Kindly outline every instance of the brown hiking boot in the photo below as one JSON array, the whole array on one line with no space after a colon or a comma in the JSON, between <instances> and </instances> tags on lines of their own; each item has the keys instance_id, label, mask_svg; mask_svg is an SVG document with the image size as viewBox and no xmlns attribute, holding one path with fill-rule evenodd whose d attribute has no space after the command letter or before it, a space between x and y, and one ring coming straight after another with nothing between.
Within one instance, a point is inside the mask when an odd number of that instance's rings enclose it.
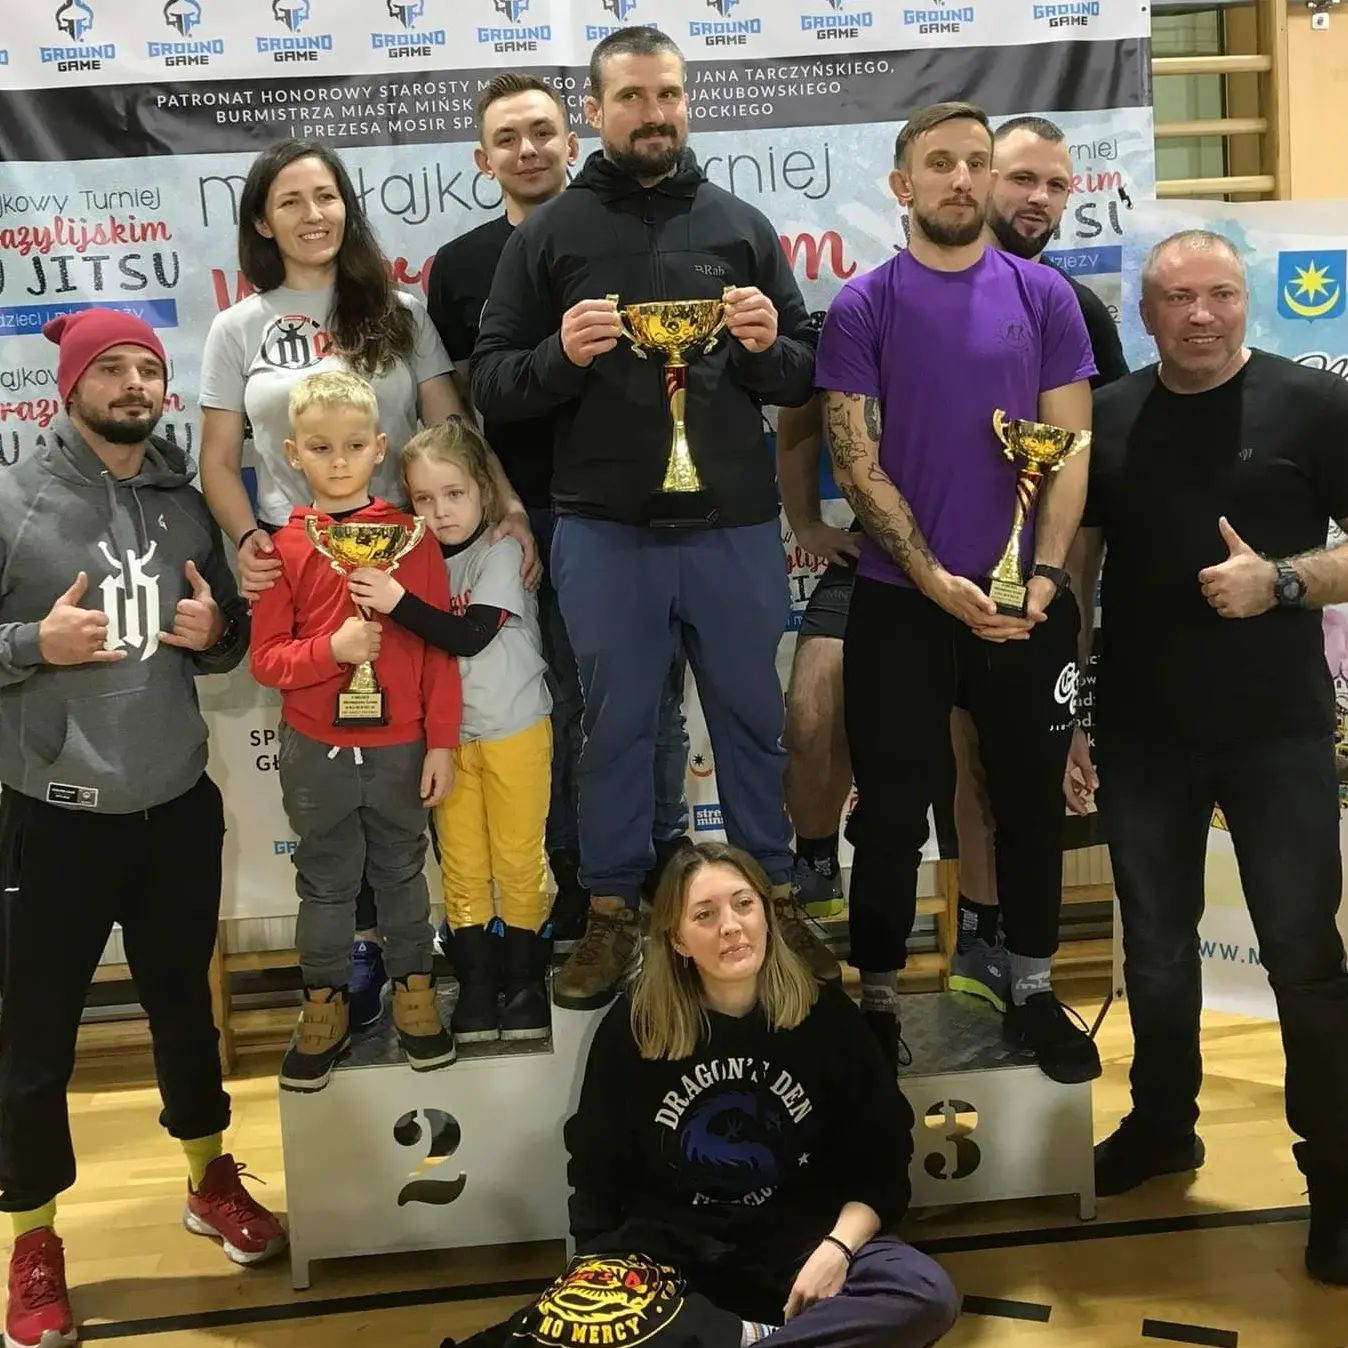
<instances>
[{"instance_id":1,"label":"brown hiking boot","mask_svg":"<svg viewBox=\"0 0 1348 1348\"><path fill-rule=\"evenodd\" d=\"M301 1016L281 1065L279 1083L283 1089L314 1092L326 1086L336 1063L349 1049L349 1013L346 988L306 987Z\"/></svg>"},{"instance_id":2,"label":"brown hiking boot","mask_svg":"<svg viewBox=\"0 0 1348 1348\"><path fill-rule=\"evenodd\" d=\"M434 975L427 973L415 973L393 980L393 1022L409 1065L415 1071L430 1071L453 1063L456 1058L456 1048L452 1035L445 1029L439 1013Z\"/></svg>"},{"instance_id":3,"label":"brown hiking boot","mask_svg":"<svg viewBox=\"0 0 1348 1348\"><path fill-rule=\"evenodd\" d=\"M566 1009L587 1010L602 1007L612 1000L622 984L634 977L641 965L641 930L638 912L619 897L592 897L585 934L553 978L553 999L556 1005Z\"/></svg>"},{"instance_id":4,"label":"brown hiking boot","mask_svg":"<svg viewBox=\"0 0 1348 1348\"><path fill-rule=\"evenodd\" d=\"M786 945L803 960L815 978L823 983L841 979L841 969L834 955L812 931L804 910L794 898L789 884L773 886L772 902L777 924Z\"/></svg>"}]
</instances>

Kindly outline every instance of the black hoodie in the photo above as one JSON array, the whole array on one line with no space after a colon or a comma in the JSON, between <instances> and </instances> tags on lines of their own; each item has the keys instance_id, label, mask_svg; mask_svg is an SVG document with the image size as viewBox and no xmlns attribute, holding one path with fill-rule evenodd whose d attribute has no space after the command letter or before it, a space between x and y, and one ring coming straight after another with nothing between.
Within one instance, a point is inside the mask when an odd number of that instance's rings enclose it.
<instances>
[{"instance_id":1,"label":"black hoodie","mask_svg":"<svg viewBox=\"0 0 1348 1348\"><path fill-rule=\"evenodd\" d=\"M726 526L758 524L776 517L777 495L773 462L764 442L761 406L803 404L812 394L815 333L776 232L761 212L707 181L689 150L674 173L648 190L595 151L570 187L518 227L502 254L474 350L472 379L475 404L487 419L555 418L554 501L561 512L637 524L647 523L649 500L662 481L672 439L662 356L639 359L627 340L583 370L569 362L560 343L562 316L578 302L618 295L620 307L656 299L718 299L727 285L759 287L774 303L779 315L779 341L758 355L724 333L711 353L689 357L686 423L692 454L717 511L713 523Z\"/></svg>"},{"instance_id":2,"label":"black hoodie","mask_svg":"<svg viewBox=\"0 0 1348 1348\"><path fill-rule=\"evenodd\" d=\"M833 1226L845 1201L871 1205L887 1228L901 1219L908 1202L913 1116L858 1009L838 987L828 984L804 1022L790 1031L772 1031L759 1008L740 1020L709 1012L709 1028L691 1057L674 1062L642 1059L631 1031L629 999L621 997L596 1030L577 1111L567 1124L571 1230L580 1251L639 1251L682 1269L693 1287L743 1314L777 1315L800 1262ZM726 1269L733 1270L733 1286L722 1286Z\"/></svg>"}]
</instances>

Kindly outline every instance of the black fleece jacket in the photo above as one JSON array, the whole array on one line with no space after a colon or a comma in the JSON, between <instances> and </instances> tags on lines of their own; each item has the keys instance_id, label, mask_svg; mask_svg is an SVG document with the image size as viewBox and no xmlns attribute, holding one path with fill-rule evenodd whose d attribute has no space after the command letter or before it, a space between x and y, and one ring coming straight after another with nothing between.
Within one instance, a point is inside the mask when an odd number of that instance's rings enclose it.
<instances>
[{"instance_id":1,"label":"black fleece jacket","mask_svg":"<svg viewBox=\"0 0 1348 1348\"><path fill-rule=\"evenodd\" d=\"M840 989L828 984L804 1022L790 1031L772 1031L759 1009L740 1019L709 1013L710 1029L689 1058L673 1062L642 1059L632 1036L629 999L621 997L601 1023L591 1047L577 1112L566 1124L571 1229L580 1252L638 1250L679 1267L695 1287L716 1289L731 1310L778 1313L801 1261L832 1227L845 1201L861 1201L874 1208L887 1228L902 1218L910 1196L908 1176L913 1116L859 1011ZM718 1269L733 1268L735 1289L721 1290Z\"/></svg>"},{"instance_id":2,"label":"black fleece jacket","mask_svg":"<svg viewBox=\"0 0 1348 1348\"><path fill-rule=\"evenodd\" d=\"M648 522L648 501L661 484L672 438L662 356L639 359L628 341L583 369L572 365L561 348L562 316L579 301L618 295L620 306L653 300L719 298L725 286L757 286L774 302L779 314L779 341L756 355L724 333L711 353L689 357L686 422L691 451L716 512L712 523L726 526L756 524L776 517L777 498L773 460L764 445L762 405L801 405L811 396L816 335L774 228L761 212L707 181L690 150L672 175L648 190L595 151L570 187L515 230L501 257L473 356L473 395L480 412L494 421L555 417L554 501L560 512L637 524Z\"/></svg>"}]
</instances>

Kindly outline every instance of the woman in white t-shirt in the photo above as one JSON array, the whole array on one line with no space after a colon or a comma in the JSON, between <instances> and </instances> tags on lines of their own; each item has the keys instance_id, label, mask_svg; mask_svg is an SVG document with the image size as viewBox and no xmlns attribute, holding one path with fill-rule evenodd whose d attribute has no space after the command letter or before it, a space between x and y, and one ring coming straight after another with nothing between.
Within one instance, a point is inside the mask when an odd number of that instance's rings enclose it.
<instances>
[{"instance_id":1,"label":"woman in white t-shirt","mask_svg":"<svg viewBox=\"0 0 1348 1348\"><path fill-rule=\"evenodd\" d=\"M200 381L203 424L201 475L205 497L221 529L238 544L242 590L250 599L273 583L281 568L271 549L269 532L285 523L293 506L310 504L310 489L284 458L290 390L304 377L321 369L348 369L371 381L378 398L381 430L388 436L389 452L372 480L373 493L401 507L408 503L398 467L401 448L421 425L435 425L464 410L450 376L452 365L420 299L396 287L342 161L326 147L287 139L271 146L254 161L240 199L238 249L241 272L256 291L215 317L205 344ZM508 505L503 531L521 538L529 565L535 554L524 511L493 455L493 473ZM256 518L240 473L246 423L250 426L257 461L258 509Z\"/></svg>"}]
</instances>

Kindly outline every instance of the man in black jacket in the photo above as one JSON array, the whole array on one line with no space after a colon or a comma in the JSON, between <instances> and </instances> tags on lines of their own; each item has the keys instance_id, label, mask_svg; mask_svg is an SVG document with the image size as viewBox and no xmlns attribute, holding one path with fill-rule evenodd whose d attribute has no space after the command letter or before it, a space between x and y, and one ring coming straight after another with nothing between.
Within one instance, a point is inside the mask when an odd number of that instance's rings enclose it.
<instances>
[{"instance_id":1,"label":"man in black jacket","mask_svg":"<svg viewBox=\"0 0 1348 1348\"><path fill-rule=\"evenodd\" d=\"M473 393L482 415L501 421L550 415L555 418L553 574L585 694L580 810L582 877L593 896L586 936L555 979L554 1000L572 1009L602 1006L637 959L639 886L651 864L652 760L661 687L681 635L696 677L717 759L726 834L758 859L773 882L790 938L821 976L837 976L837 964L801 923L790 899L790 832L783 808L782 696L774 660L789 609L773 465L762 434L762 404L801 404L812 392L814 341L809 318L773 228L761 213L707 182L688 148L684 60L671 39L653 28L627 28L606 37L592 54L587 115L604 142L566 193L519 226L502 255L474 354ZM639 358L622 337L617 307L654 300L719 299L725 293L727 333L710 353L689 356L685 414L689 444L706 493L671 516L660 492L672 443L670 406L662 357Z\"/></svg>"}]
</instances>

